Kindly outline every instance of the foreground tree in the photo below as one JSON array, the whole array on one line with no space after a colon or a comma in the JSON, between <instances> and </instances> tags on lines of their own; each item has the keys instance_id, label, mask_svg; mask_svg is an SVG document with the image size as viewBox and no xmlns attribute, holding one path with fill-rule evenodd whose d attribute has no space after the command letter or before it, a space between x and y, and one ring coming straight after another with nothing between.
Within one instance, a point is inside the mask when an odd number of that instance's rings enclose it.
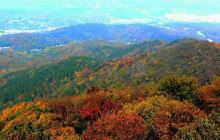
<instances>
[{"instance_id":1,"label":"foreground tree","mask_svg":"<svg viewBox=\"0 0 220 140\"><path fill-rule=\"evenodd\" d=\"M218 78L215 78L213 82L212 83L212 84L204 86L199 89L198 96L200 102L202 107L207 111L215 111L220 112L220 77L216 77Z\"/></svg>"},{"instance_id":2,"label":"foreground tree","mask_svg":"<svg viewBox=\"0 0 220 140\"><path fill-rule=\"evenodd\" d=\"M145 133L145 127L143 119L137 115L132 114L128 114L120 113L119 114L115 114L109 115L104 116L98 120L88 127L86 131L84 131L82 135L83 139L90 140L96 139L97 140L101 140L106 139L111 140L115 139L126 140L139 140L144 139Z\"/></svg>"}]
</instances>

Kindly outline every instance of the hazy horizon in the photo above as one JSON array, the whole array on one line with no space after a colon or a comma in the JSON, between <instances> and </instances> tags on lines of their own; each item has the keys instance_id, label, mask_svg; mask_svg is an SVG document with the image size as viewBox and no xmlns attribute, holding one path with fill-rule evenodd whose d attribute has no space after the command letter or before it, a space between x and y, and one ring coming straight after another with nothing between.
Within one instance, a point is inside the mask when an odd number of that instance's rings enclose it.
<instances>
[{"instance_id":1,"label":"hazy horizon","mask_svg":"<svg viewBox=\"0 0 220 140\"><path fill-rule=\"evenodd\" d=\"M99 0L29 0L18 0L14 1L2 0L0 2L0 14L1 18L0 23L0 32L6 30L12 31L21 30L49 30L54 28L70 26L75 24L90 23L117 24L131 24L135 23L154 24L163 24L173 22L200 23L220 23L220 1L214 0L201 1L199 0L186 0L182 2L175 0L166 1L164 0L157 0L153 1L147 0L120 0L122 1L114 0L109 1Z\"/></svg>"}]
</instances>

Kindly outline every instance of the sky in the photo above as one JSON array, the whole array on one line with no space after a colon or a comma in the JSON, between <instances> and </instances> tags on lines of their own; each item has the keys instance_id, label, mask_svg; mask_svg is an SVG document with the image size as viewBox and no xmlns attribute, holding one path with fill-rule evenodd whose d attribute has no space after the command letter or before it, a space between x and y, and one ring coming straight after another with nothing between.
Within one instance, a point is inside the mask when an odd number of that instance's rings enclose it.
<instances>
[{"instance_id":1,"label":"sky","mask_svg":"<svg viewBox=\"0 0 220 140\"><path fill-rule=\"evenodd\" d=\"M153 0L0 0L0 29L4 27L10 28L17 27L24 29L27 27L38 28L52 26L50 27L62 26L66 26L74 24L83 23L94 23L117 24L148 23L154 23L161 24L169 22L193 22L216 23L220 23L220 0Z\"/></svg>"}]
</instances>

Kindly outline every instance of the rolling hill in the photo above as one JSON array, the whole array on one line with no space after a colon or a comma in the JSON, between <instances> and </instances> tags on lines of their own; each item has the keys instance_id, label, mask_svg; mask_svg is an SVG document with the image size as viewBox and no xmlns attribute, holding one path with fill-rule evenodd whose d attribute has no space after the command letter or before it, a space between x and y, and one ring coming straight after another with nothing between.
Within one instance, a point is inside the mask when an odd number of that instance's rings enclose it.
<instances>
[{"instance_id":1,"label":"rolling hill","mask_svg":"<svg viewBox=\"0 0 220 140\"><path fill-rule=\"evenodd\" d=\"M72 95L77 93L81 93L87 88L94 86L105 88L113 87L116 88L122 88L128 86L136 86L146 84L152 82L158 82L163 76L171 74L196 77L201 85L209 83L214 76L219 76L220 68L220 49L216 48L214 44L207 41L201 41L189 39L175 41L169 44L165 43L163 47L161 46L161 42L155 43L152 43L157 45L148 48L149 42L145 42L141 44L134 45L125 49L129 49L126 51L120 51L117 49L115 54L121 54L109 58L118 58L113 60L103 61L106 55L99 52L106 52L106 48L102 46L98 47L99 51L96 53L90 52L93 54L94 60L90 54L91 58L75 57L62 59L56 62L35 68L32 68L25 70L7 74L1 78L0 91L1 102L2 106L7 106L22 101L28 101L37 98L58 97L56 96ZM143 54L137 53L139 49L147 51ZM86 47L80 47L80 49L87 50ZM61 50L66 48L57 48ZM128 55L126 54L137 54L135 55ZM98 53L100 56L96 56Z\"/></svg>"},{"instance_id":2,"label":"rolling hill","mask_svg":"<svg viewBox=\"0 0 220 140\"><path fill-rule=\"evenodd\" d=\"M124 58L108 62L100 69L99 69L97 77L102 77L99 85L108 86L120 87L123 86L141 84L153 81L156 82L160 79L166 74L175 75L184 75L196 77L199 81L200 84L205 84L209 83L211 79L215 76L219 76L220 68L220 49L216 48L214 44L207 41L201 41L190 39L184 39L175 41L164 47L162 47L156 51L148 51L143 55L136 56L132 57L124 57Z\"/></svg>"},{"instance_id":3,"label":"rolling hill","mask_svg":"<svg viewBox=\"0 0 220 140\"><path fill-rule=\"evenodd\" d=\"M86 56L101 60L109 60L117 58L119 58L122 56L129 56L141 54L146 51L149 50L161 47L162 46L166 45L167 42L155 40L153 41L146 41L142 43L138 44L134 44L114 43L108 42L101 40L95 40L91 41L87 41L79 43L73 42L70 43L64 46L59 46L47 47L41 50L30 51L24 50L5 50L0 52L0 71L2 71L0 75L2 75L9 72L17 71L22 69L26 69L32 67L39 66L55 62L60 61L69 57L76 56Z\"/></svg>"}]
</instances>

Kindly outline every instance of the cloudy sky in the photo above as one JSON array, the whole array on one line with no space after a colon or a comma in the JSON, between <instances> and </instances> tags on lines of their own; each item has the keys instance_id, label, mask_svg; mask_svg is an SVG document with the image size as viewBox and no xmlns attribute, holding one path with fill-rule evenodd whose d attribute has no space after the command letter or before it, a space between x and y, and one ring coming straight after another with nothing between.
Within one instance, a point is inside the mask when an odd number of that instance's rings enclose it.
<instances>
[{"instance_id":1,"label":"cloudy sky","mask_svg":"<svg viewBox=\"0 0 220 140\"><path fill-rule=\"evenodd\" d=\"M8 22L7 24L13 26L16 24L21 24L21 21L29 21L25 25L30 25L34 22L36 26L40 25L43 26L47 24L54 24L67 25L81 23L106 23L110 24L119 23L163 23L175 21L182 22L197 22L216 23L220 23L220 0L154 0L0 0L0 24Z\"/></svg>"}]
</instances>

